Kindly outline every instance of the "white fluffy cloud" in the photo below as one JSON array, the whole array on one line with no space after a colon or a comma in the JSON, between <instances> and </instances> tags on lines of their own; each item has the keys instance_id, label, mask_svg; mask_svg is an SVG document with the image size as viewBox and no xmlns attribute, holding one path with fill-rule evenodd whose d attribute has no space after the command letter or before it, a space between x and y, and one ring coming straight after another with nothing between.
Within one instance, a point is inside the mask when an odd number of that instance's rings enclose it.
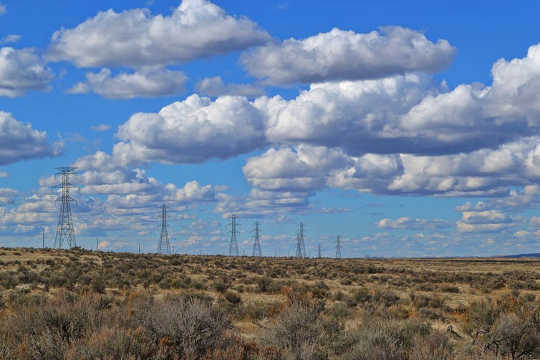
<instances>
[{"instance_id":1,"label":"white fluffy cloud","mask_svg":"<svg viewBox=\"0 0 540 360\"><path fill-rule=\"evenodd\" d=\"M165 107L157 114L136 114L118 130L118 135L122 142L116 145L115 152L124 156L127 161L198 162L213 158L225 158L262 148L268 144L306 144L340 149L350 157L361 157L367 154L393 155L385 161L402 162L411 172L395 182L389 190L399 192L414 192L420 188L428 188L431 193L449 192L449 188L455 188L456 194L474 189L481 192L484 188L493 187L488 177L481 174L507 172L513 164L525 169L524 160L509 153L520 148L535 147L538 137L530 136L540 130L538 107L534 101L521 99L515 88L538 99L536 85L540 80L540 74L533 65L540 61L540 44L530 48L527 57L507 62L501 59L493 68L494 84L488 87L480 85L461 85L450 91L444 85L436 86L428 75L409 74L374 80L345 81L314 84L294 98L287 101L279 96L257 98L251 101L245 97L222 96L214 100L194 95ZM440 175L431 179L411 177L427 163L432 169L441 168ZM520 72L520 80L502 81L508 72ZM445 173L455 173L452 169L445 171L444 166L456 167L461 179L448 178ZM445 158L439 156L453 154L457 157ZM473 170L482 161L481 169ZM503 155L503 161L494 161ZM528 171L537 171L533 165Z\"/></svg>"},{"instance_id":2,"label":"white fluffy cloud","mask_svg":"<svg viewBox=\"0 0 540 360\"><path fill-rule=\"evenodd\" d=\"M99 124L97 125L91 126L91 130L98 132L103 132L107 131L111 129L111 126L107 124Z\"/></svg>"},{"instance_id":3,"label":"white fluffy cloud","mask_svg":"<svg viewBox=\"0 0 540 360\"><path fill-rule=\"evenodd\" d=\"M16 43L16 42L20 40L21 36L16 34L9 34L0 39L0 44Z\"/></svg>"},{"instance_id":4,"label":"white fluffy cloud","mask_svg":"<svg viewBox=\"0 0 540 360\"><path fill-rule=\"evenodd\" d=\"M495 149L483 149L463 154L440 156L428 156L400 155L404 170L403 174L395 178L388 190L399 192L424 193L437 193L457 196L464 195L507 195L509 186L525 186L529 195L513 196L505 201L521 203L531 199L533 188L527 187L537 182L540 177L540 138L536 137L528 137L502 145Z\"/></svg>"},{"instance_id":5,"label":"white fluffy cloud","mask_svg":"<svg viewBox=\"0 0 540 360\"><path fill-rule=\"evenodd\" d=\"M0 111L0 165L4 165L27 159L54 156L58 155L61 149L61 144L57 143L52 145L48 143L46 133L32 128L30 124L24 124L13 118L11 114Z\"/></svg>"},{"instance_id":6,"label":"white fluffy cloud","mask_svg":"<svg viewBox=\"0 0 540 360\"><path fill-rule=\"evenodd\" d=\"M314 84L295 99L286 101L278 97L257 99L256 103L268 117L267 137L274 142L300 142L330 146L339 146L352 155L360 155L364 153L400 153L437 155L466 152L484 148L492 148L538 131L538 124L528 119L534 112L534 106L527 107L517 96L513 99L498 95L503 91L493 87L462 85L451 91L433 87L429 79L418 75L406 75L378 80ZM537 76L533 73L529 73L531 79ZM514 111L507 110L507 107L514 107Z\"/></svg>"},{"instance_id":7,"label":"white fluffy cloud","mask_svg":"<svg viewBox=\"0 0 540 360\"><path fill-rule=\"evenodd\" d=\"M34 90L43 90L47 89L54 76L50 69L46 67L39 57L33 49L16 49L9 47L2 47L0 50L0 96L15 97L24 95L26 92Z\"/></svg>"},{"instance_id":8,"label":"white fluffy cloud","mask_svg":"<svg viewBox=\"0 0 540 360\"><path fill-rule=\"evenodd\" d=\"M173 183L163 184L155 178L147 175L145 170L122 165L113 155L99 151L91 155L84 156L76 161L74 165L80 172L73 177L73 182L79 185L78 191L82 195L90 196L99 195L107 195L109 205L121 208L144 208L157 205L163 202L176 205L211 201L215 201L216 188L211 185L201 185L196 181L189 181L182 187L178 187ZM52 178L42 179L41 186L49 186L56 180Z\"/></svg>"},{"instance_id":9,"label":"white fluffy cloud","mask_svg":"<svg viewBox=\"0 0 540 360\"><path fill-rule=\"evenodd\" d=\"M182 101L176 102L165 107L158 113L139 113L132 116L127 122L120 126L117 135L122 141L114 146L114 155L125 163L141 161L157 161L169 163L188 163L201 162L213 158L228 158L239 154L246 153L265 146L266 142L264 135L264 120L261 114L245 97L220 97L214 103L208 98L193 95Z\"/></svg>"},{"instance_id":10,"label":"white fluffy cloud","mask_svg":"<svg viewBox=\"0 0 540 360\"><path fill-rule=\"evenodd\" d=\"M515 225L512 218L501 212L496 210L487 210L485 211L466 211L462 212L462 219L457 222L457 230L460 232L491 232L502 231Z\"/></svg>"},{"instance_id":11,"label":"white fluffy cloud","mask_svg":"<svg viewBox=\"0 0 540 360\"><path fill-rule=\"evenodd\" d=\"M267 213L287 210L309 209L308 198L318 191L327 187L352 188L360 191L387 192L386 188L395 176L401 174L403 170L399 158L393 155L385 155L369 154L359 157L351 157L345 154L342 150L308 145L299 145L294 147L284 146L277 148L271 148L261 155L250 158L243 168L244 175L253 188L245 204L251 212Z\"/></svg>"},{"instance_id":12,"label":"white fluffy cloud","mask_svg":"<svg viewBox=\"0 0 540 360\"><path fill-rule=\"evenodd\" d=\"M82 67L123 66L138 67L150 65L164 65L182 63L196 59L245 49L252 46L259 45L269 40L269 35L258 27L255 23L244 17L233 17L216 5L206 0L185 0L169 15L152 15L148 9L134 9L118 13L112 10L102 12L71 29L63 29L54 33L49 50L49 58L54 61L69 60Z\"/></svg>"},{"instance_id":13,"label":"white fluffy cloud","mask_svg":"<svg viewBox=\"0 0 540 360\"><path fill-rule=\"evenodd\" d=\"M335 28L327 33L323 33L301 40L291 38L280 43L269 44L258 48L243 56L242 63L251 74L271 84L311 83L340 80L376 79L415 71L436 72L448 66L453 60L457 50L445 40L439 40L434 44L421 33L401 27L384 27L381 32L374 31L369 33L359 34L352 31L345 31Z\"/></svg>"},{"instance_id":14,"label":"white fluffy cloud","mask_svg":"<svg viewBox=\"0 0 540 360\"><path fill-rule=\"evenodd\" d=\"M502 209L529 206L536 202L536 198L539 192L536 183L539 178L540 163L535 160L540 152L540 138L532 137L502 145L496 149L484 149L465 154L438 156L418 156L407 154L366 154L357 157L348 155L340 149L306 145L298 145L293 147L283 146L279 148L272 148L260 155L248 159L243 171L246 178L256 191L271 193L299 192L305 197L325 188L353 189L358 191L382 194L396 194L458 196L505 196L502 198L490 200L489 205L482 203L475 205L469 204L459 207L458 211L484 210L489 207ZM525 186L523 192L507 189L511 187Z\"/></svg>"},{"instance_id":15,"label":"white fluffy cloud","mask_svg":"<svg viewBox=\"0 0 540 360\"><path fill-rule=\"evenodd\" d=\"M3 212L0 216L0 224L4 226L9 226L15 231L29 232L38 228L41 230L45 225L53 223L55 218L55 196L48 194L35 194L26 198L25 198L23 202L15 207ZM16 194L10 192L13 200Z\"/></svg>"},{"instance_id":16,"label":"white fluffy cloud","mask_svg":"<svg viewBox=\"0 0 540 360\"><path fill-rule=\"evenodd\" d=\"M14 200L18 193L16 190L8 188L0 188L0 206L2 206L7 205L13 203Z\"/></svg>"},{"instance_id":17,"label":"white fluffy cloud","mask_svg":"<svg viewBox=\"0 0 540 360\"><path fill-rule=\"evenodd\" d=\"M512 221L508 216L501 212L496 210L487 210L485 211L466 211L462 212L462 220L470 224L479 224L502 223L508 223Z\"/></svg>"},{"instance_id":18,"label":"white fluffy cloud","mask_svg":"<svg viewBox=\"0 0 540 360\"><path fill-rule=\"evenodd\" d=\"M254 97L262 95L264 92L262 88L258 86L251 84L225 84L220 76L214 77L206 78L200 81L196 86L197 91L202 95L214 97L222 96L227 95L239 96Z\"/></svg>"},{"instance_id":19,"label":"white fluffy cloud","mask_svg":"<svg viewBox=\"0 0 540 360\"><path fill-rule=\"evenodd\" d=\"M319 189L325 186L326 182L326 177L331 175L333 171L344 167L351 161L341 151L329 149L322 147L316 147L304 145L300 145L296 148L284 147L276 149L272 148L261 155L249 159L243 169L244 174L251 185L262 190L269 191L299 191L308 192Z\"/></svg>"},{"instance_id":20,"label":"white fluffy cloud","mask_svg":"<svg viewBox=\"0 0 540 360\"><path fill-rule=\"evenodd\" d=\"M181 72L159 68L157 69L145 69L132 73L122 73L112 77L110 69L103 69L97 73L86 73L87 82L78 82L73 88L67 91L72 94L81 94L93 92L106 98L115 99L131 99L137 97L153 97L166 96L183 93L185 84L187 77Z\"/></svg>"},{"instance_id":21,"label":"white fluffy cloud","mask_svg":"<svg viewBox=\"0 0 540 360\"><path fill-rule=\"evenodd\" d=\"M214 204L223 190L223 186L204 185L196 181L189 181L180 186L172 183L163 183L146 173L146 170L127 166L121 163L112 155L99 151L93 154L80 158L72 164L78 171L71 179L74 186L72 193L77 202L74 208L75 221L81 234L88 235L104 236L109 232L136 232L140 234L147 234L150 226L155 228L162 204L166 204L170 211L168 216L171 221L185 219L185 210L204 204ZM56 193L51 190L58 181L58 177L52 176L40 179L40 193L31 199L26 199L18 207L18 212L25 213L26 218L20 218L20 224L33 225L44 222L47 216L53 218L57 215L54 206ZM4 219L9 226L16 211L10 211L14 214ZM46 194L47 202L41 201ZM35 219L34 223L28 221ZM49 206L45 210L44 205Z\"/></svg>"},{"instance_id":22,"label":"white fluffy cloud","mask_svg":"<svg viewBox=\"0 0 540 360\"><path fill-rule=\"evenodd\" d=\"M399 218L394 220L387 218L382 219L377 223L377 227L384 229L399 229L416 230L435 229L448 228L449 224L446 220L438 219L428 220L430 219L424 219L404 217Z\"/></svg>"},{"instance_id":23,"label":"white fluffy cloud","mask_svg":"<svg viewBox=\"0 0 540 360\"><path fill-rule=\"evenodd\" d=\"M167 185L167 190L172 194L164 198L167 200L171 200L179 202L204 201L215 201L215 189L210 185L202 186L201 187L197 181L191 181L186 183L183 188L178 188L172 184Z\"/></svg>"}]
</instances>

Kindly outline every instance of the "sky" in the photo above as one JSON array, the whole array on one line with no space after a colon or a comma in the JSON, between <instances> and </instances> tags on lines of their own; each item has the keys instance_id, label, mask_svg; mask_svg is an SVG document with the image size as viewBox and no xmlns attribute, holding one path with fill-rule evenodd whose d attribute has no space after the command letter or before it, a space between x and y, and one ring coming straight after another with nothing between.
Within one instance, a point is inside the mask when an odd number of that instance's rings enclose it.
<instances>
[{"instance_id":1,"label":"sky","mask_svg":"<svg viewBox=\"0 0 540 360\"><path fill-rule=\"evenodd\" d=\"M58 166L74 166L78 170L72 178L73 218L78 246L111 251L157 251L161 228L161 205L167 205L169 238L175 253L229 254L230 215L238 215L240 254L252 255L255 221L261 224L263 256L295 256L297 227L303 222L307 254L314 257L320 244L323 256L335 257L337 235L341 236L343 257L486 256L538 252L540 243L540 121L540 30L537 25L540 3L489 1L314 1L166 0L68 1L4 0L0 2L0 246L41 247L43 230L47 247L53 245L58 218Z\"/></svg>"}]
</instances>

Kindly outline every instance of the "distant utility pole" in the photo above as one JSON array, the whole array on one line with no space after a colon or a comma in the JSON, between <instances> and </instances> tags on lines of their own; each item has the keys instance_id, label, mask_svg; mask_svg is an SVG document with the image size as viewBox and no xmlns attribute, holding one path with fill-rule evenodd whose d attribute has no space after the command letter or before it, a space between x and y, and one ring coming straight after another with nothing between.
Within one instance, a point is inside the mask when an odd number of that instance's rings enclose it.
<instances>
[{"instance_id":1,"label":"distant utility pole","mask_svg":"<svg viewBox=\"0 0 540 360\"><path fill-rule=\"evenodd\" d=\"M141 244L139 240L138 245L138 254L141 254Z\"/></svg>"},{"instance_id":2,"label":"distant utility pole","mask_svg":"<svg viewBox=\"0 0 540 360\"><path fill-rule=\"evenodd\" d=\"M318 257L319 259L322 258L321 253L321 247L319 242L318 247Z\"/></svg>"},{"instance_id":3,"label":"distant utility pole","mask_svg":"<svg viewBox=\"0 0 540 360\"><path fill-rule=\"evenodd\" d=\"M297 240L296 257L299 258L303 258L307 257L304 240L304 232L303 223L300 223L299 230L297 234Z\"/></svg>"},{"instance_id":4,"label":"distant utility pole","mask_svg":"<svg viewBox=\"0 0 540 360\"><path fill-rule=\"evenodd\" d=\"M70 176L74 174L76 169L75 167L59 167L57 175L61 175L61 182L58 186L61 190L61 194L56 201L61 202L58 215L58 223L56 229L56 233L54 246L57 248L63 248L65 240L67 246L71 248L76 246L76 242L71 210L71 203L75 201L71 196L70 192L72 187L70 180Z\"/></svg>"},{"instance_id":5,"label":"distant utility pole","mask_svg":"<svg viewBox=\"0 0 540 360\"><path fill-rule=\"evenodd\" d=\"M336 245L336 258L339 259L342 257L341 250L342 245L341 244L341 239L339 235L337 236Z\"/></svg>"},{"instance_id":6,"label":"distant utility pole","mask_svg":"<svg viewBox=\"0 0 540 360\"><path fill-rule=\"evenodd\" d=\"M99 243L97 237L96 239L96 251L100 250L99 249Z\"/></svg>"},{"instance_id":7,"label":"distant utility pole","mask_svg":"<svg viewBox=\"0 0 540 360\"><path fill-rule=\"evenodd\" d=\"M161 233L159 242L158 247L158 253L162 253L169 254L171 253L171 249L169 241L168 233L167 228L167 217L166 206L164 203L162 206L162 218Z\"/></svg>"},{"instance_id":8,"label":"distant utility pole","mask_svg":"<svg viewBox=\"0 0 540 360\"><path fill-rule=\"evenodd\" d=\"M233 214L231 217L231 236L229 244L229 256L239 256L239 251L237 237L238 233L237 226L237 216Z\"/></svg>"},{"instance_id":9,"label":"distant utility pole","mask_svg":"<svg viewBox=\"0 0 540 360\"><path fill-rule=\"evenodd\" d=\"M45 228L43 228L42 231L42 247L44 250L45 246Z\"/></svg>"},{"instance_id":10,"label":"distant utility pole","mask_svg":"<svg viewBox=\"0 0 540 360\"><path fill-rule=\"evenodd\" d=\"M255 235L253 248L253 252L252 256L256 256L261 257L262 255L262 253L260 241L260 226L259 222L256 222L255 225Z\"/></svg>"}]
</instances>

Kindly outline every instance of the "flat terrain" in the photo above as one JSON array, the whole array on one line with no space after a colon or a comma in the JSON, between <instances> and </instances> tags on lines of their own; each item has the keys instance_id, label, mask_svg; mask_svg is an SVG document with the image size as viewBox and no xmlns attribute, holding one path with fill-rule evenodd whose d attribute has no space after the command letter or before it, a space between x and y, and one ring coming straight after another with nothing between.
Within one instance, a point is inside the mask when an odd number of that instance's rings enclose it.
<instances>
[{"instance_id":1,"label":"flat terrain","mask_svg":"<svg viewBox=\"0 0 540 360\"><path fill-rule=\"evenodd\" d=\"M252 343L258 348L245 358L279 358L293 355L300 359L337 358L357 359L353 349L367 346L359 336L368 327L396 324L422 323L429 327L429 334L444 336L448 354L438 358L493 358L503 351L503 345L494 345L483 335L494 331L501 313L523 315L524 311L537 311L540 298L540 259L479 258L441 259L310 259L164 255L91 252L83 250L0 249L0 323L3 316L11 320L24 308L64 299L69 294L76 298L105 297L111 304L107 311L116 307L120 309L138 296L167 303L176 297L188 297L222 310L230 323L227 332L245 347ZM293 334L282 334L300 325L288 326L292 320L285 317L290 308L313 317L309 322L333 321L343 339L328 340L323 322L320 329L303 329L312 333L304 343ZM396 359L422 359L411 346L402 343L401 349L411 348L396 355ZM427 353L434 351L424 335L414 335L414 341L420 341L428 348ZM59 358L67 358L74 345L70 344ZM5 337L5 355L10 352L9 333ZM492 319L485 320L477 308L484 309ZM527 336L537 336L537 329L528 328ZM517 357L535 356L536 348ZM227 358L216 353L206 358ZM337 344L348 340L350 344L341 348ZM190 358L187 352L177 358ZM125 326L114 323L106 326ZM381 341L374 339L373 346Z\"/></svg>"}]
</instances>

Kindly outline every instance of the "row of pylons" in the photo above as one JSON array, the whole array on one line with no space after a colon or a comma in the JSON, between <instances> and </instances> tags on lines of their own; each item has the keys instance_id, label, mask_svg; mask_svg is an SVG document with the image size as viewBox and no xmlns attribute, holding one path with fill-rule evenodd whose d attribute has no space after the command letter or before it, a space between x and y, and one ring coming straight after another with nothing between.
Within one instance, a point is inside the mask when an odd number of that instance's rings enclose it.
<instances>
[{"instance_id":1,"label":"row of pylons","mask_svg":"<svg viewBox=\"0 0 540 360\"><path fill-rule=\"evenodd\" d=\"M238 229L237 216L233 214L231 217L231 235L229 243L229 256L239 256L238 239ZM303 223L299 223L299 229L296 236L296 258L307 258L309 257L306 250L304 236L304 228ZM255 226L252 256L262 256L262 253L260 239L260 223L256 221ZM338 234L336 242L336 258L342 258L341 250L342 246L341 242L341 238ZM318 246L318 258L322 258L320 243Z\"/></svg>"},{"instance_id":2,"label":"row of pylons","mask_svg":"<svg viewBox=\"0 0 540 360\"><path fill-rule=\"evenodd\" d=\"M65 244L70 248L77 246L71 211L71 203L75 201L71 196L71 191L72 185L69 178L76 173L76 167L59 167L57 174L61 176L61 183L57 186L61 191L61 195L57 201L60 203L54 248L62 248ZM158 253L167 254L171 254L171 245L169 239L167 227L167 212L166 205L162 204L162 213L161 232L158 247ZM231 235L229 245L229 256L239 256L237 215L231 215ZM308 258L305 245L303 223L300 223L296 238L296 258ZM260 237L260 223L256 221L255 228L252 252L252 256L262 256L261 242ZM336 245L336 258L341 258L341 239L338 235ZM320 244L318 246L318 257L322 258ZM45 232L43 229L43 247L45 247ZM139 242L139 253L141 252Z\"/></svg>"}]
</instances>

